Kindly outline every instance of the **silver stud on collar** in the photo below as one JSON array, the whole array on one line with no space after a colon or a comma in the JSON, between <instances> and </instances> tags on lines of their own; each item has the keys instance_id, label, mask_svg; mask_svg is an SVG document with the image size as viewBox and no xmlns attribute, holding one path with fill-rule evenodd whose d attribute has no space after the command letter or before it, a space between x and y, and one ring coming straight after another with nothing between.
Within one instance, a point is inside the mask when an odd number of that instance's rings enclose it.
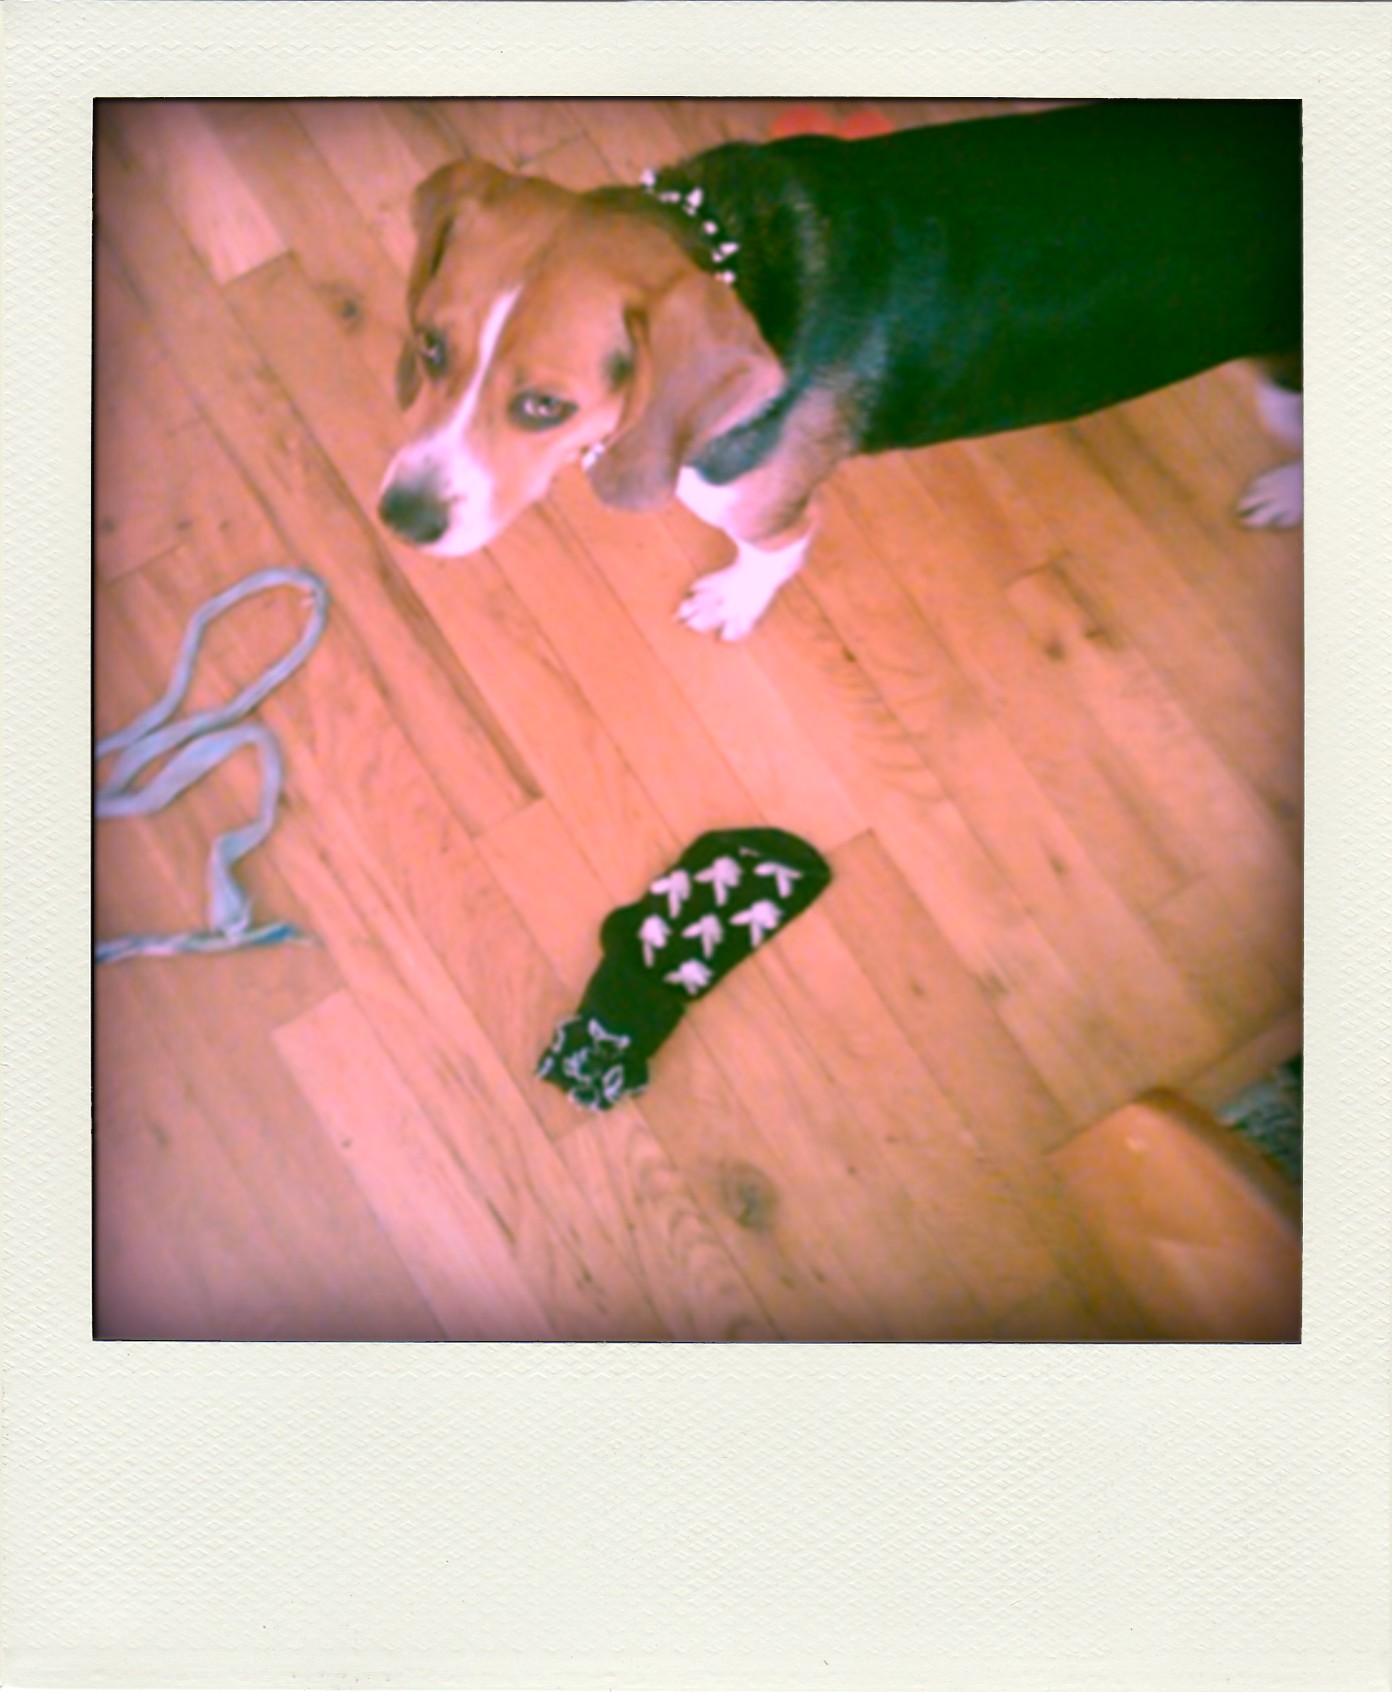
<instances>
[{"instance_id":1,"label":"silver stud on collar","mask_svg":"<svg viewBox=\"0 0 1392 1692\"><path fill-rule=\"evenodd\" d=\"M704 189L697 187L686 190L657 187L659 172L648 168L641 173L639 180L642 189L660 203L679 208L687 218L699 223L700 232L705 239L710 260L716 268L713 272L715 278L728 286L733 286L737 278L730 262L739 251L739 244L727 238L719 220L708 206L701 217L705 201Z\"/></svg>"}]
</instances>

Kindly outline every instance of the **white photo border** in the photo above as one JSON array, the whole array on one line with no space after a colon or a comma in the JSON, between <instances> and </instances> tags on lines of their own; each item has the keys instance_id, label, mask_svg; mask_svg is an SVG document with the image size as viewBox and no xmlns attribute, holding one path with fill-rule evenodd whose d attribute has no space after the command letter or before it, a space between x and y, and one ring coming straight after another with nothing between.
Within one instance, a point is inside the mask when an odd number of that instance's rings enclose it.
<instances>
[{"instance_id":1,"label":"white photo border","mask_svg":"<svg viewBox=\"0 0 1392 1692\"><path fill-rule=\"evenodd\" d=\"M6 1680L23 1686L799 1687L1068 1692L1337 1692L1386 1686L1389 944L1388 613L1392 589L1392 18L1385 4L1067 0L1007 5L703 0L533 4L462 0L8 0L3 17L3 582L0 586L0 929ZM491 95L1279 97L1305 101L1308 162L1306 1316L1299 1347L816 1347L94 1344L90 1334L90 734L91 116L95 97Z\"/></svg>"}]
</instances>

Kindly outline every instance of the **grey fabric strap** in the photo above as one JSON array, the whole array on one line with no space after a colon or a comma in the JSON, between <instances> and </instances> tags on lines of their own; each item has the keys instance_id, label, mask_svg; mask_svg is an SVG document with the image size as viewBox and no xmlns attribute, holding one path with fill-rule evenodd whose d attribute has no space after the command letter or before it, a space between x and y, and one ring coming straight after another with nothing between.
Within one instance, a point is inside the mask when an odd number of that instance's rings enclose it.
<instances>
[{"instance_id":1,"label":"grey fabric strap","mask_svg":"<svg viewBox=\"0 0 1392 1692\"><path fill-rule=\"evenodd\" d=\"M99 740L94 751L97 763L115 756L109 775L95 787L94 812L97 820L154 814L245 745L257 748L262 766L262 797L256 818L214 842L208 862L208 921L205 929L162 935L131 935L98 943L94 952L98 963L138 957L227 951L306 937L290 923L254 924L250 898L234 876L233 866L268 837L274 823L284 771L278 742L265 726L242 720L303 664L318 642L326 625L329 601L326 586L315 574L303 569L275 568L257 572L211 599L190 620L166 694L124 728ZM306 628L294 647L227 704L170 721L190 687L197 656L207 627L226 610L252 596L277 587L296 587L308 594L311 604ZM168 762L140 788L135 782L150 765L167 756Z\"/></svg>"}]
</instances>

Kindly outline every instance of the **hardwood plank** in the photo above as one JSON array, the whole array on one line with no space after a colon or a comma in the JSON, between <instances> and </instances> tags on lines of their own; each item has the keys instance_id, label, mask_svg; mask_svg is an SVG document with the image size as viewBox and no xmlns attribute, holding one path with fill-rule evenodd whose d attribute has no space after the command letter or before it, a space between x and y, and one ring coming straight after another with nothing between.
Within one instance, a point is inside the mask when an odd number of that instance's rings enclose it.
<instances>
[{"instance_id":1,"label":"hardwood plank","mask_svg":"<svg viewBox=\"0 0 1392 1692\"><path fill-rule=\"evenodd\" d=\"M1277 719L1299 731L1303 693L1300 630L1298 536L1285 534L1279 560L1268 545L1261 560L1232 511L1243 485L1212 477L1211 461L1192 451L1194 431L1187 414L1177 409L1172 392L1076 422L1070 432L1088 458L1145 525L1146 530L1213 610L1216 620L1274 707ZM1201 465L1210 471L1201 482Z\"/></svg>"},{"instance_id":2,"label":"hardwood plank","mask_svg":"<svg viewBox=\"0 0 1392 1692\"><path fill-rule=\"evenodd\" d=\"M672 689L661 665L639 633L622 602L569 531L541 511L516 524L490 547L496 562L568 674L573 677L597 719L673 833L684 842L711 828L747 825L761 815L755 801L735 777L720 750L678 690Z\"/></svg>"},{"instance_id":3,"label":"hardwood plank","mask_svg":"<svg viewBox=\"0 0 1392 1692\"><path fill-rule=\"evenodd\" d=\"M773 1108L773 1100L750 1106L739 1083L739 1065L729 1061L709 1029L690 1025L662 1049L660 1080L643 1099L644 1117L675 1164L686 1172L697 1202L783 1339L806 1342L871 1341L908 1337L921 1310L903 1316L879 1283L876 1262L862 1259L845 1227L840 1203L824 1204L821 1196L827 1179L822 1151Z\"/></svg>"},{"instance_id":4,"label":"hardwood plank","mask_svg":"<svg viewBox=\"0 0 1392 1692\"><path fill-rule=\"evenodd\" d=\"M114 1005L120 1035L98 1051L99 1095L115 1100L108 1111L99 1106L98 1139L107 1135L116 1196L102 1212L121 1239L173 1206L145 1159L175 1151L180 1158L178 1215L169 1217L181 1265L205 1290L197 1309L172 1317L156 1286L132 1287L118 1264L104 1306L111 1321L131 1337L293 1337L386 1338L437 1337L440 1332L405 1279L398 1259L345 1179L342 1164L281 1068L270 1043L276 1027L342 990L338 973L322 948L312 945L215 957L134 962L99 970L98 1017ZM157 819L109 824L101 833L132 841L139 856L111 890L122 907L136 890L151 901L150 915L122 910L119 924L109 917L105 875L99 872L99 932L201 924L205 858L209 840L253 811L259 789L256 767L238 759L218 770ZM141 571L98 598L105 614L99 633L100 679L105 707L127 717L163 685L162 667L183 629L154 584ZM258 910L312 925L312 917L276 873L271 852L263 848L242 866ZM259 1219L254 1230L239 1218L235 1237L207 1264L203 1228L216 1243L244 1190ZM139 1140L148 1114L143 1087L147 1068L166 1080L154 1147ZM227 673L217 673L218 642L210 639L204 692L227 698ZM122 1187L131 1158L151 1180L150 1192ZM194 1076L193 1088L170 1091L177 1062ZM267 631L264 614L241 637L254 646Z\"/></svg>"},{"instance_id":5,"label":"hardwood plank","mask_svg":"<svg viewBox=\"0 0 1392 1692\"><path fill-rule=\"evenodd\" d=\"M440 860L467 851L467 837L388 711L352 629L331 617L323 638L301 671L262 703L257 716L281 738L286 766L285 813L300 809L354 830L381 869L410 897L433 907L441 895ZM207 701L230 698L238 686L263 671L271 654L286 650L304 625L301 595L280 590L229 614L215 625L200 666ZM191 614L217 586L200 559L179 553L152 564L125 596L139 595L138 626L157 634L164 650L172 653ZM255 809L257 789L245 779L240 792L240 820ZM251 863L277 864L277 840L273 837Z\"/></svg>"},{"instance_id":6,"label":"hardwood plank","mask_svg":"<svg viewBox=\"0 0 1392 1692\"><path fill-rule=\"evenodd\" d=\"M419 763L339 632L331 626L298 686L270 696L259 713L287 747L287 786L282 813L312 815L321 834L334 843L354 843L443 959L481 1018L481 1024L518 1085L530 1085L535 1062L563 998L558 983ZM283 614L277 631L248 623L257 600L215 624L200 669L207 679L207 702L224 699L262 670L268 653L287 649L300 628ZM142 573L139 624L173 651L189 611L207 595L197 563L175 557ZM273 838L251 861L247 879L261 907L312 926L301 899L276 875L277 843ZM259 799L252 766L246 764L235 804L215 828L203 819L199 843L253 814ZM555 1129L567 1112L551 1089L537 1089L543 1121ZM512 992L497 991L498 957L510 958ZM265 611L287 613L293 594L269 595Z\"/></svg>"},{"instance_id":7,"label":"hardwood plank","mask_svg":"<svg viewBox=\"0 0 1392 1692\"><path fill-rule=\"evenodd\" d=\"M102 970L94 985L94 1333L96 1338L197 1339L247 1328L254 1334L279 1319L278 1300L263 1286L260 1253L247 1250L256 1222L235 1179L207 1180L207 1158L188 1155L216 1143L177 1064L153 1040L130 990L131 975Z\"/></svg>"},{"instance_id":8,"label":"hardwood plank","mask_svg":"<svg viewBox=\"0 0 1392 1692\"><path fill-rule=\"evenodd\" d=\"M468 667L492 708L616 902L644 885L653 868L678 856L682 841L658 816L646 791L498 566L485 556L471 559L466 567L434 573L421 584L438 624ZM541 523L540 515L530 512L519 523Z\"/></svg>"},{"instance_id":9,"label":"hardwood plank","mask_svg":"<svg viewBox=\"0 0 1392 1692\"><path fill-rule=\"evenodd\" d=\"M527 1099L543 1090L536 1082L524 1098L431 942L401 905L400 896L352 837L351 824L340 815L325 832L316 819L292 812L279 839L290 879L315 902L320 933L364 1016L411 1086L434 1135L442 1139L449 1154L441 1178L487 1205L515 1253L521 1274L562 1338L665 1338L659 1320L630 1277L543 1133Z\"/></svg>"},{"instance_id":10,"label":"hardwood plank","mask_svg":"<svg viewBox=\"0 0 1392 1692\"><path fill-rule=\"evenodd\" d=\"M984 442L942 442L925 451L886 459L884 479L873 482L867 503L876 511L894 512L896 524L906 519L912 527L918 522L947 529L959 544L950 557L961 559L970 552L972 580L993 584L998 591L1024 572L1047 563L1057 549L1055 534L1024 491L1016 485ZM898 506L880 506L884 496L903 502L902 517Z\"/></svg>"},{"instance_id":11,"label":"hardwood plank","mask_svg":"<svg viewBox=\"0 0 1392 1692\"><path fill-rule=\"evenodd\" d=\"M1288 1010L1299 1000L1302 945L1301 914L1299 903L1287 911L1268 909L1262 914L1258 931L1243 922L1221 886L1200 880L1148 914L1146 918L1160 942L1240 1042Z\"/></svg>"},{"instance_id":12,"label":"hardwood plank","mask_svg":"<svg viewBox=\"0 0 1392 1692\"><path fill-rule=\"evenodd\" d=\"M194 1091L286 1257L288 1270L277 1278L277 1290L292 1307L303 1295L307 1308L301 1320L306 1337L355 1339L437 1337L438 1329L405 1273L393 1241L386 1238L349 1178L338 1150L325 1141L322 1126L275 1051L274 1036L289 1004L309 1005L312 995L296 991L292 972L316 966L322 978L323 960L264 953L195 960L161 973L146 965L140 987L149 991L147 1016L165 1030L198 1076ZM243 1094L246 1077L254 1077L255 1105L249 1109Z\"/></svg>"},{"instance_id":13,"label":"hardwood plank","mask_svg":"<svg viewBox=\"0 0 1392 1692\"><path fill-rule=\"evenodd\" d=\"M570 996L539 942L481 853L462 839L446 844L438 860L437 890L411 902L412 914L431 938L433 948L468 1001L498 1057L547 1135L555 1141L577 1126L577 1110L560 1092L537 1081L534 1071L558 1021L573 1009Z\"/></svg>"},{"instance_id":14,"label":"hardwood plank","mask_svg":"<svg viewBox=\"0 0 1392 1692\"><path fill-rule=\"evenodd\" d=\"M429 172L458 155L451 139L440 126L426 124L402 102L311 99L291 102L294 117L333 173L337 183L400 277L404 278L417 244L409 213L410 193ZM396 304L404 327L404 291L402 287ZM304 241L304 249L317 251L318 242ZM267 162L272 179L280 173Z\"/></svg>"},{"instance_id":15,"label":"hardwood plank","mask_svg":"<svg viewBox=\"0 0 1392 1692\"><path fill-rule=\"evenodd\" d=\"M1243 953L1263 959L1295 990L1299 973L1298 925L1291 922L1301 903L1300 873L1281 829L1211 747L1140 654L1090 605L1078 568L1064 558L1020 580L1009 596L1035 641L1057 653L1056 664L1069 672L1074 687L1107 734L1152 772L1175 831L1186 838L1190 855L1199 862L1233 911Z\"/></svg>"},{"instance_id":16,"label":"hardwood plank","mask_svg":"<svg viewBox=\"0 0 1392 1692\"><path fill-rule=\"evenodd\" d=\"M516 1081L529 1082L552 1013L560 1014L560 987L404 740L341 632L332 625L299 682L265 701L259 715L280 735L288 763L284 814L305 808L328 835L355 838L449 963ZM239 608L213 626L200 668L201 704L224 700L263 670L269 653L287 650L300 631L293 594L277 593ZM124 623L154 637L172 654L190 612L212 591L196 561L174 555L123 588L122 603L138 595L138 609ZM235 794L215 813L189 811L196 830L185 850L185 883L190 894L201 885L206 842L253 813L260 799L254 765L239 760L217 776L221 788L241 775ZM260 908L313 927L312 916L277 875L275 839L248 861L247 882ZM543 1118L551 1127L566 1116L560 1099L541 1088ZM513 994L496 990L496 960L501 955L512 959ZM200 921L202 912L190 908L183 921Z\"/></svg>"},{"instance_id":17,"label":"hardwood plank","mask_svg":"<svg viewBox=\"0 0 1392 1692\"><path fill-rule=\"evenodd\" d=\"M577 193L583 193L614 182L613 169L589 138L577 135L551 148L533 162L530 172Z\"/></svg>"},{"instance_id":18,"label":"hardwood plank","mask_svg":"<svg viewBox=\"0 0 1392 1692\"><path fill-rule=\"evenodd\" d=\"M1163 1027L1171 1052L1155 1054L1160 1064L1212 1049L1223 1033L1191 998L1188 985L1092 860L1093 834L1084 842L1061 818L1044 790L934 636L917 608L833 507L811 588L825 612L914 741L971 829L1060 957L1081 978L1108 981L1108 1018L1128 1044L1142 1050Z\"/></svg>"},{"instance_id":19,"label":"hardwood plank","mask_svg":"<svg viewBox=\"0 0 1392 1692\"><path fill-rule=\"evenodd\" d=\"M606 170L608 180L623 183L636 183L645 171L680 158L684 151L682 139L666 114L654 102L619 99L581 99L571 102ZM549 156L540 161L547 175L551 175Z\"/></svg>"},{"instance_id":20,"label":"hardwood plank","mask_svg":"<svg viewBox=\"0 0 1392 1692\"><path fill-rule=\"evenodd\" d=\"M1013 1200L963 1120L932 1077L848 947L821 909L809 912L760 954L758 962L842 1097L856 1102L854 1126L833 1149L851 1165L878 1168L912 1200L953 1268L988 1315L1001 1313L1060 1277L1057 1262L1035 1236L1027 1213Z\"/></svg>"},{"instance_id":21,"label":"hardwood plank","mask_svg":"<svg viewBox=\"0 0 1392 1692\"><path fill-rule=\"evenodd\" d=\"M1111 1337L1083 1301L1066 1283L1057 1283L1039 1294L1023 1301L992 1327L991 1339L1000 1342L1071 1343L1104 1341Z\"/></svg>"},{"instance_id":22,"label":"hardwood plank","mask_svg":"<svg viewBox=\"0 0 1392 1692\"><path fill-rule=\"evenodd\" d=\"M170 1322L179 1323L179 1337L315 1339L432 1338L440 1333L273 1050L269 1020L260 1010L287 965L285 954L246 954L110 966L99 978L97 1096L98 1177L116 1182L109 1197L98 1187L98 1227L128 1238L130 1231L159 1227L180 1274L199 1290L192 1308L160 1298L138 1305L139 1288L127 1286L119 1271L99 1308L131 1338L175 1337ZM256 1106L243 1108L244 1078L254 1075ZM119 1187L139 1171L138 1191Z\"/></svg>"},{"instance_id":23,"label":"hardwood plank","mask_svg":"<svg viewBox=\"0 0 1392 1692\"><path fill-rule=\"evenodd\" d=\"M265 364L144 183L108 150L99 149L99 183L112 244L142 294L160 314L167 347L183 379L206 404L243 475L255 485L289 551L313 566L331 558L336 621L372 632L363 649L370 650L381 690L396 703L417 751L467 827L485 826L533 797L536 790L514 749L501 741L494 724L476 715L477 694L439 635L413 587L393 566L372 529L344 496L342 484Z\"/></svg>"},{"instance_id":24,"label":"hardwood plank","mask_svg":"<svg viewBox=\"0 0 1392 1692\"><path fill-rule=\"evenodd\" d=\"M371 409L390 416L394 411L394 372L405 330L404 269L393 263L339 180L302 128L295 109L283 101L219 101L211 119L221 142L294 251L295 269L325 309L310 318L319 326L334 325L339 356L362 365L378 391ZM354 138L362 134L365 107L353 102ZM327 360L320 378L328 380L335 365Z\"/></svg>"},{"instance_id":25,"label":"hardwood plank","mask_svg":"<svg viewBox=\"0 0 1392 1692\"><path fill-rule=\"evenodd\" d=\"M644 1119L675 1164L682 1169L705 1216L783 1339L819 1343L887 1338L898 1332L898 1320L876 1283L876 1266L861 1259L838 1211L819 1200L827 1177L821 1147L805 1143L763 1108L751 1108L737 1089L737 1064L729 1064L704 1027L687 1027L661 1050L659 1081L643 1098Z\"/></svg>"},{"instance_id":26,"label":"hardwood plank","mask_svg":"<svg viewBox=\"0 0 1392 1692\"><path fill-rule=\"evenodd\" d=\"M508 168L527 169L553 147L581 136L582 123L573 101L557 98L489 98L481 99L445 99L434 102L438 115L459 140L461 153L479 155Z\"/></svg>"},{"instance_id":27,"label":"hardwood plank","mask_svg":"<svg viewBox=\"0 0 1392 1692\"><path fill-rule=\"evenodd\" d=\"M993 452L1054 529L1059 550L1085 567L1088 598L1142 652L1192 719L1201 723L1218 750L1277 815L1295 815L1300 805L1301 777L1290 756L1290 734L1272 731L1273 721L1282 723L1282 701L1264 688L1223 631L1207 600L1185 581L1180 570L1120 497L1096 475L1067 429L1038 429L995 439L982 449Z\"/></svg>"},{"instance_id":28,"label":"hardwood plank","mask_svg":"<svg viewBox=\"0 0 1392 1692\"><path fill-rule=\"evenodd\" d=\"M266 212L255 189L248 185L222 146L210 117L217 107L183 100L151 100L100 102L99 136L116 144L127 157L134 159L158 186L175 219L217 283L224 283L285 251L286 242Z\"/></svg>"},{"instance_id":29,"label":"hardwood plank","mask_svg":"<svg viewBox=\"0 0 1392 1692\"><path fill-rule=\"evenodd\" d=\"M862 831L866 820L828 765L815 739L815 726L804 722L761 669L750 647L732 646L697 636L676 620L676 611L692 578L692 556L725 543L685 513L664 514L662 520L645 522L602 505L577 474L559 480L549 501L561 525L580 542L650 646L665 675L664 689L676 687L701 719L764 821L806 835L825 848Z\"/></svg>"},{"instance_id":30,"label":"hardwood plank","mask_svg":"<svg viewBox=\"0 0 1392 1692\"><path fill-rule=\"evenodd\" d=\"M222 586L258 568L286 563L287 547L263 502L161 346L150 317L108 240L99 239L96 247L98 327L96 469L96 565L104 583L180 547L215 571Z\"/></svg>"},{"instance_id":31,"label":"hardwood plank","mask_svg":"<svg viewBox=\"0 0 1392 1692\"><path fill-rule=\"evenodd\" d=\"M571 995L578 998L600 958L598 928L608 910L605 889L576 847L552 802L544 799L479 837L477 848L499 886L527 922L534 937Z\"/></svg>"},{"instance_id":32,"label":"hardwood plank","mask_svg":"<svg viewBox=\"0 0 1392 1692\"><path fill-rule=\"evenodd\" d=\"M455 1176L450 1142L438 1134L376 1037L376 1032L348 993L339 993L275 1032L275 1045L342 1154L344 1162L448 1339L518 1341L556 1338L554 1329L521 1275L504 1230L484 1199Z\"/></svg>"},{"instance_id":33,"label":"hardwood plank","mask_svg":"<svg viewBox=\"0 0 1392 1692\"><path fill-rule=\"evenodd\" d=\"M419 98L386 100L382 105L391 123L404 137L409 148L422 164L422 177L439 164L460 157L461 151L457 136L440 112L438 101Z\"/></svg>"},{"instance_id":34,"label":"hardwood plank","mask_svg":"<svg viewBox=\"0 0 1392 1692\"><path fill-rule=\"evenodd\" d=\"M816 727L817 743L936 923L999 1006L1001 1014L1049 1086L1071 1111L1087 1119L1131 1095L1136 1060L1117 1037L1099 989L1076 979L1051 948L872 685L799 583L784 589L774 613L760 626L759 661L793 707Z\"/></svg>"},{"instance_id":35,"label":"hardwood plank","mask_svg":"<svg viewBox=\"0 0 1392 1692\"><path fill-rule=\"evenodd\" d=\"M824 1120L838 1123L843 1156L857 1162L847 1162L846 1170L818 1169L817 1178L822 1185L828 1177L838 1184L865 1184L873 1191L874 1199L898 1215L911 1234L917 1232L917 1220L903 1218L902 1172L890 1168L873 1144L849 1126L844 1117L822 1109ZM556 827L547 830L546 854L529 853L525 858L514 849L508 853L512 885L533 909L554 910L556 902L556 883L571 888L585 883L584 866L568 864L562 841L556 837ZM928 1310L899 1310L894 1320L910 1322L910 1332L921 1332L923 1323L929 1323L929 1333L935 1321L950 1320L942 1308L944 1293L940 1287L936 1294L917 1294ZM664 1128L671 1130L670 1113L656 1087L641 1099L641 1114L652 1118L666 1139ZM950 1296L956 1273L953 1267L934 1263L930 1254L920 1272L932 1273L939 1283L946 1283ZM1011 1273L1011 1251L999 1246L988 1276L994 1280ZM589 904L595 909L592 921L596 930L608 909L602 900L595 902L593 887L588 898L572 893L572 905ZM678 1086L666 1080L661 1091L668 1101L684 1100L691 1097L690 1083ZM759 1110L771 1123L768 1134L776 1135L780 1114L769 1111L764 1100ZM770 995L760 997L759 1011L764 1018L776 1014ZM506 828L512 848L518 847L521 824L515 822ZM670 1064L670 1047L664 1047L661 1062L666 1069ZM594 954L585 967L585 979L598 959L595 945ZM922 1155L906 1151L905 1162L922 1161ZM744 1162L748 1162L749 1149L747 1141L741 1148ZM551 932L543 914L539 927L542 931ZM753 1095L751 1088L742 1088L747 1102ZM792 1184L784 1183L782 1191L793 1191ZM746 1068L744 1061L738 1061L736 1069ZM578 980L577 970L577 992L585 982ZM528 899L528 888L534 888L534 893ZM1039 1259L1035 1259L1032 1267L1039 1268ZM570 1139L562 1143L567 1152ZM741 1043L749 1040L741 1033ZM1011 1293L1019 1293L1011 1283ZM880 1321L886 1320L881 1310Z\"/></svg>"},{"instance_id":36,"label":"hardwood plank","mask_svg":"<svg viewBox=\"0 0 1392 1692\"><path fill-rule=\"evenodd\" d=\"M1236 1096L1303 1052L1303 1015L1298 1009L1288 1013L1258 1033L1242 1046L1225 1054L1220 1061L1203 1072L1180 1078L1179 1092L1200 1108L1215 1114L1231 1103Z\"/></svg>"},{"instance_id":37,"label":"hardwood plank","mask_svg":"<svg viewBox=\"0 0 1392 1692\"><path fill-rule=\"evenodd\" d=\"M1043 1166L1043 1154L1069 1137L1072 1123L999 1018L998 1009L943 938L874 834L862 837L831 854L836 876L822 907L883 998L936 1083L953 1102L979 1144L1028 1213L1066 1274L1111 1333L1139 1337L1146 1331L1138 1309L1068 1209L1057 1183Z\"/></svg>"},{"instance_id":38,"label":"hardwood plank","mask_svg":"<svg viewBox=\"0 0 1392 1692\"><path fill-rule=\"evenodd\" d=\"M806 1177L783 1189L773 1180L778 1204L790 1210L805 1205L832 1219L835 1233L843 1240L856 1240L860 1277L875 1299L882 1337L904 1340L949 1339L982 1332L983 1310L930 1224L879 1154L860 1134L861 1102L832 1086L823 1060L757 963L735 970L688 1018L707 1041L747 1110L770 1125L769 1138L788 1136L800 1156L815 1148L815 1166Z\"/></svg>"},{"instance_id":39,"label":"hardwood plank","mask_svg":"<svg viewBox=\"0 0 1392 1692\"><path fill-rule=\"evenodd\" d=\"M937 451L859 462L843 484L846 506L866 544L879 555L985 709L1053 800L1062 817L1087 841L1105 875L1125 898L1140 906L1173 893L1195 870L1166 830L1164 813L1126 760L1119 756L1077 702L1068 683L1029 640L1001 598L1000 582L977 561L997 554L999 507L977 497L975 486L945 505L923 495L935 484ZM898 660L905 677L896 688L896 702L905 702L923 692L922 672L933 664L931 654L925 660ZM1036 559L1038 547L1024 544L1009 554L1018 560ZM943 498L962 483L954 476Z\"/></svg>"},{"instance_id":40,"label":"hardwood plank","mask_svg":"<svg viewBox=\"0 0 1392 1692\"><path fill-rule=\"evenodd\" d=\"M292 800L316 811L331 803L362 827L381 861L404 873L409 861L414 863L414 880L425 875L420 849L438 838L452 814L385 701L369 657L351 623L335 617L336 603L331 601L330 620L320 643L300 673L261 705L260 714L287 745ZM182 617L205 598L212 585L195 560L176 560L153 567L151 575ZM238 656L238 669L254 672L257 666L234 624L225 631L225 644Z\"/></svg>"},{"instance_id":41,"label":"hardwood plank","mask_svg":"<svg viewBox=\"0 0 1392 1692\"><path fill-rule=\"evenodd\" d=\"M769 1341L781 1337L754 1298L680 1172L648 1128L640 1110L622 1106L612 1112L593 1116L560 1143L561 1155L577 1184L584 1190L675 1341Z\"/></svg>"},{"instance_id":42,"label":"hardwood plank","mask_svg":"<svg viewBox=\"0 0 1392 1692\"><path fill-rule=\"evenodd\" d=\"M190 444L189 432L202 424L195 406L166 364L146 317L100 239L95 244L94 293L94 563L99 579L110 582L176 543L195 515L191 486L204 443Z\"/></svg>"}]
</instances>

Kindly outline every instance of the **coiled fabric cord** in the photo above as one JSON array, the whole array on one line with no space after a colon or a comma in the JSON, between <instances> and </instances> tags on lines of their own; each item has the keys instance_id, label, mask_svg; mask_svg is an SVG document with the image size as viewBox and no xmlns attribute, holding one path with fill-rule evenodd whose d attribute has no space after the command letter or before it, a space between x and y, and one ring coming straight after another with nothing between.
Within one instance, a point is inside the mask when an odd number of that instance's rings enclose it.
<instances>
[{"instance_id":1,"label":"coiled fabric cord","mask_svg":"<svg viewBox=\"0 0 1392 1692\"><path fill-rule=\"evenodd\" d=\"M254 573L212 599L195 614L187 629L168 689L160 700L125 727L97 742L96 763L116 755L109 775L95 787L94 814L98 820L154 814L245 745L257 747L262 765L262 799L256 819L216 840L207 863L208 917L206 928L164 935L131 935L97 943L94 956L99 964L137 957L216 953L310 938L290 922L254 923L250 897L237 880L232 867L268 837L274 824L283 777L283 763L277 738L262 725L242 720L303 664L319 641L327 622L329 598L326 586L312 571L295 568L273 568ZM302 589L311 600L307 625L296 645L226 705L170 721L188 691L205 631L225 610L261 592L285 586ZM135 780L154 762L172 753L164 767L138 790Z\"/></svg>"}]
</instances>

